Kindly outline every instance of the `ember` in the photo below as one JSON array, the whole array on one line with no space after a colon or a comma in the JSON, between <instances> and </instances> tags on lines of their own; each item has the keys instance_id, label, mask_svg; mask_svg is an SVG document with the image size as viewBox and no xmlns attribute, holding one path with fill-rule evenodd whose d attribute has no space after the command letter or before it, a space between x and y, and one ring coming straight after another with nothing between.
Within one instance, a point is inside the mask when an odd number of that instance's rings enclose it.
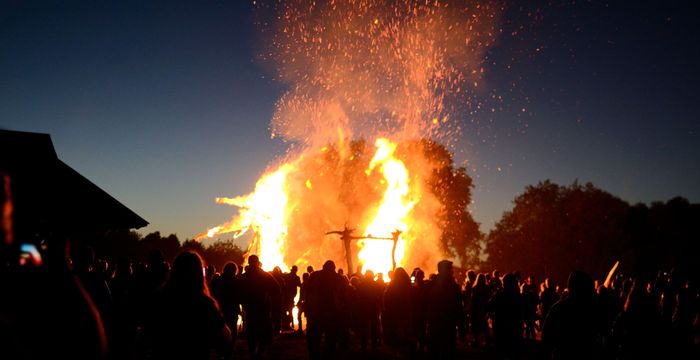
<instances>
[{"instance_id":1,"label":"ember","mask_svg":"<svg viewBox=\"0 0 700 360\"><path fill-rule=\"evenodd\" d=\"M230 204L240 209L230 222L213 228L198 237L205 238L233 232L235 237L252 232L249 252L259 254L264 269L320 263L330 258L341 264L356 263L376 273L386 273L396 266L431 266L444 256L440 239L443 227L438 216L444 207L430 187L433 173L444 164L427 154L424 138L449 143L461 132L457 121L451 121L455 108L477 102L471 100L482 75L483 52L494 42L497 10L490 5L467 2L379 1L308 2L300 0L269 5L258 4L258 12L274 11L276 23L259 22L262 30L271 32L273 41L263 57L275 66L279 80L290 86L278 103L271 125L272 136L281 138L296 146L259 180L253 193L240 197L216 199L218 203ZM344 225L357 229L355 238L348 246L325 234ZM372 140L375 146L371 147L363 139Z\"/></svg>"}]
</instances>

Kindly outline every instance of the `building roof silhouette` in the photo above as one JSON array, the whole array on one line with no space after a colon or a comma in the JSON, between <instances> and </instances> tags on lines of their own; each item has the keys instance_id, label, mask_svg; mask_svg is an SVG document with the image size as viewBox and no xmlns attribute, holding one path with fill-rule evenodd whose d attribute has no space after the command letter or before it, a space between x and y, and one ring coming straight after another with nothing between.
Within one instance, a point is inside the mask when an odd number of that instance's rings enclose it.
<instances>
[{"instance_id":1,"label":"building roof silhouette","mask_svg":"<svg viewBox=\"0 0 700 360\"><path fill-rule=\"evenodd\" d=\"M30 236L49 233L65 235L91 231L140 228L145 226L149 223L58 158L49 134L0 130L0 172L9 175L11 194L13 206L13 230L16 236Z\"/></svg>"}]
</instances>

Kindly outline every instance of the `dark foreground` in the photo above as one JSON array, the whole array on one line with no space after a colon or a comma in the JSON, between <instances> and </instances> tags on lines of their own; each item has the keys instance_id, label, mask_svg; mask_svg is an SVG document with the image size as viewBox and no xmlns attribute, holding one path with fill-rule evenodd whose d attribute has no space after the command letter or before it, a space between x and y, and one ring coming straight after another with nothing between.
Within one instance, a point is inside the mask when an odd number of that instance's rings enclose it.
<instances>
[{"instance_id":1,"label":"dark foreground","mask_svg":"<svg viewBox=\"0 0 700 360\"><path fill-rule=\"evenodd\" d=\"M289 360L308 359L305 336L297 332L286 332L276 337L268 353L267 359L284 359ZM362 351L356 337L351 336L349 342L349 348L347 352L334 354L333 359L360 359L364 360L397 359L405 359L405 357L392 353L389 348L381 344L377 349ZM469 345L464 341L457 341L457 351L455 359L500 359L491 348L475 348ZM537 340L524 343L520 359L526 360L531 359L543 359L541 343ZM236 342L234 353L234 359L250 359L247 349L247 343L244 336ZM408 358L413 359L431 359L427 353L422 353Z\"/></svg>"}]
</instances>

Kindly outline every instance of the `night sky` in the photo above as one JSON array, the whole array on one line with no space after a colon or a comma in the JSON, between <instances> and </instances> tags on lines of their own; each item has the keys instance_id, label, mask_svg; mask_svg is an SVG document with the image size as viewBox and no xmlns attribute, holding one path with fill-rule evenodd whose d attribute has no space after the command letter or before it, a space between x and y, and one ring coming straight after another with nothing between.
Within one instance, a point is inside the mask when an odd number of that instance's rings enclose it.
<instances>
[{"instance_id":1,"label":"night sky","mask_svg":"<svg viewBox=\"0 0 700 360\"><path fill-rule=\"evenodd\" d=\"M275 104L286 87L272 80L273 72L257 57L266 40L254 26L253 5L246 1L214 1L202 3L115 1L33 2L16 0L0 2L0 128L49 133L61 159L152 223L144 232L176 233L182 240L229 219L234 209L214 203L214 197L247 194L271 161L285 153L286 143L270 138L269 125ZM464 135L453 149L457 165L467 167L475 182L472 214L487 232L525 186L546 179L562 184L590 182L631 203L667 200L679 194L694 202L700 201L700 122L698 118L700 71L700 31L697 26L698 2L552 2L535 2L524 7L514 2L505 5L497 44L486 53L483 88L500 93L504 99L484 103L484 109L460 116Z\"/></svg>"}]
</instances>

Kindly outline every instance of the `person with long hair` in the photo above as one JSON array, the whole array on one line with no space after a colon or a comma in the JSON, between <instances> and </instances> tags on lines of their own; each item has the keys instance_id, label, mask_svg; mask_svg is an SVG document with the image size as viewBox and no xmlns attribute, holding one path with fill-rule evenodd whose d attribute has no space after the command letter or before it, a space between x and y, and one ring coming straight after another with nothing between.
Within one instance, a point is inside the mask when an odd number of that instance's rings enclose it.
<instances>
[{"instance_id":1,"label":"person with long hair","mask_svg":"<svg viewBox=\"0 0 700 360\"><path fill-rule=\"evenodd\" d=\"M483 336L483 343L488 343L489 337L489 329L486 311L487 304L491 296L491 289L487 284L486 278L485 274L481 273L476 278L476 280L471 290L470 313L471 324L472 333L474 337L474 341L473 345L477 347L481 346Z\"/></svg>"},{"instance_id":2,"label":"person with long hair","mask_svg":"<svg viewBox=\"0 0 700 360\"><path fill-rule=\"evenodd\" d=\"M221 356L230 356L231 333L225 322L217 302L211 297L205 281L205 265L198 253L187 251L179 254L174 261L170 276L155 298L146 327L146 331L151 343L153 359L185 358L190 359L210 359L212 349L216 349Z\"/></svg>"}]
</instances>

